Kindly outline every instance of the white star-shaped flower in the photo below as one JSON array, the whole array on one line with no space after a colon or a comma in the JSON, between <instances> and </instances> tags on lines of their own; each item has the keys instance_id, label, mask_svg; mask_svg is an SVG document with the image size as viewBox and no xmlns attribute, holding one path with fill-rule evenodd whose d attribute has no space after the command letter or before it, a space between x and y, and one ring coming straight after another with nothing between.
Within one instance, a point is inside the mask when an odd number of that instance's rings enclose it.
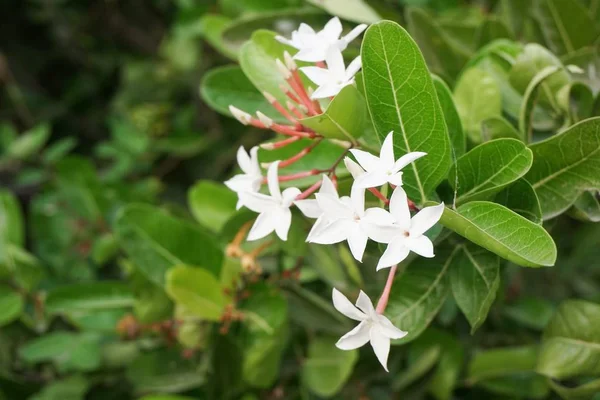
<instances>
[{"instance_id":1,"label":"white star-shaped flower","mask_svg":"<svg viewBox=\"0 0 600 400\"><path fill-rule=\"evenodd\" d=\"M406 258L411 251L428 258L434 257L433 243L424 233L436 224L442 216L444 209L444 204L424 208L411 218L406 192L399 185L394 191L390 199L389 213L379 208L378 214L388 214L387 218L383 215L378 215L378 221L389 220L393 221L392 225L377 223L372 225L372 220L366 222L363 227L368 233L370 238L378 242L389 244L378 263L377 270L398 264Z\"/></svg>"},{"instance_id":2,"label":"white star-shaped flower","mask_svg":"<svg viewBox=\"0 0 600 400\"><path fill-rule=\"evenodd\" d=\"M334 288L332 294L333 304L338 311L353 320L360 321L359 325L340 338L336 345L340 350L352 350L363 346L369 341L378 359L384 368L388 373L387 363L390 347L390 339L402 339L407 333L395 327L388 318L383 315L376 312L370 299L363 291L360 291L355 307L341 292Z\"/></svg>"},{"instance_id":3,"label":"white star-shaped flower","mask_svg":"<svg viewBox=\"0 0 600 400\"><path fill-rule=\"evenodd\" d=\"M388 183L398 186L402 185L402 174L401 170L406 166L416 160L426 155L424 152L413 152L405 154L397 160L395 160L393 142L393 132L390 132L384 141L380 151L380 156L378 157L362 150L354 149L350 150L361 166L365 169L366 173L361 175L356 181L357 185L366 188L378 187Z\"/></svg>"},{"instance_id":4,"label":"white star-shaped flower","mask_svg":"<svg viewBox=\"0 0 600 400\"><path fill-rule=\"evenodd\" d=\"M299 29L291 33L291 40L281 36L276 36L277 40L282 43L294 47L300 51L293 57L299 61L313 62L317 62L325 60L327 51L330 46L334 46L341 51L345 50L350 42L360 35L366 29L367 25L363 24L357 26L349 33L340 39L343 29L339 18L334 17L327 23L321 31L317 32L311 27L304 23L300 24Z\"/></svg>"},{"instance_id":5,"label":"white star-shaped flower","mask_svg":"<svg viewBox=\"0 0 600 400\"><path fill-rule=\"evenodd\" d=\"M328 216L321 207L316 199L306 199L302 200L298 200L294 203L306 217L316 219L316 220L307 238L307 242L311 240L313 235L323 229L327 224L331 222ZM332 181L324 174L322 177L322 183L318 193L332 196L339 200L339 196L336 188Z\"/></svg>"},{"instance_id":6,"label":"white star-shaped flower","mask_svg":"<svg viewBox=\"0 0 600 400\"><path fill-rule=\"evenodd\" d=\"M246 192L258 192L263 178L258 159L258 147L253 147L248 154L241 145L237 152L237 158L238 164L243 173L244 174L239 174L224 182L227 187L238 194L237 210L239 209L244 205L239 194Z\"/></svg>"},{"instance_id":7,"label":"white star-shaped flower","mask_svg":"<svg viewBox=\"0 0 600 400\"><path fill-rule=\"evenodd\" d=\"M318 204L327 222L320 225L319 229L311 231L311 236L307 240L312 243L323 244L332 244L347 241L351 252L356 260L361 261L366 247L369 236L362 226L367 223L371 231L377 230L379 226L384 226L387 220L382 220L381 217L390 219L386 212L380 213L384 210L372 208L365 211L365 205L364 201L365 189L353 185L350 197L346 196L339 198L335 195L320 193L315 194ZM377 232L378 236L382 236L384 232Z\"/></svg>"},{"instance_id":8,"label":"white star-shaped flower","mask_svg":"<svg viewBox=\"0 0 600 400\"><path fill-rule=\"evenodd\" d=\"M278 166L280 161L276 161L270 165L267 174L267 180L270 196L259 193L249 192L240 193L240 198L245 206L259 214L248 235L248 240L251 241L260 239L275 231L280 239L286 241L292 218L290 208L296 198L301 192L298 188L288 188L281 192L278 177Z\"/></svg>"},{"instance_id":9,"label":"white star-shaped flower","mask_svg":"<svg viewBox=\"0 0 600 400\"><path fill-rule=\"evenodd\" d=\"M336 46L332 46L327 50L326 59L327 69L315 66L303 67L299 69L314 83L319 86L312 96L313 100L335 96L346 86L353 83L355 74L361 69L361 61L360 56L356 58L349 64L347 69L341 52Z\"/></svg>"}]
</instances>

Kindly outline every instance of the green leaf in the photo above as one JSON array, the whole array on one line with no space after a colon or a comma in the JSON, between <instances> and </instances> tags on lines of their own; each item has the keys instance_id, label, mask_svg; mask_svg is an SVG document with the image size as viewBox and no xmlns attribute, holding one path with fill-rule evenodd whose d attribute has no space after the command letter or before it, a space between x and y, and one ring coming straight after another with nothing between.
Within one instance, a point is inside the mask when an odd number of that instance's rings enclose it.
<instances>
[{"instance_id":1,"label":"green leaf","mask_svg":"<svg viewBox=\"0 0 600 400\"><path fill-rule=\"evenodd\" d=\"M542 213L538 197L531 184L524 179L519 179L504 189L495 196L494 202L504 206L510 209L520 215L538 224L542 224Z\"/></svg>"},{"instance_id":2,"label":"green leaf","mask_svg":"<svg viewBox=\"0 0 600 400\"><path fill-rule=\"evenodd\" d=\"M67 315L68 321L82 331L98 332L102 333L113 334L120 320L131 312L129 308L116 308L114 309L104 309L84 311L80 310L69 312Z\"/></svg>"},{"instance_id":3,"label":"green leaf","mask_svg":"<svg viewBox=\"0 0 600 400\"><path fill-rule=\"evenodd\" d=\"M416 338L427 328L442 306L450 290L449 273L450 265L455 254L449 247L436 248L436 257L432 259L418 258L410 264L403 273L398 275L395 279L394 289L390 295L385 314L396 327L408 332L407 336L394 343L406 343Z\"/></svg>"},{"instance_id":4,"label":"green leaf","mask_svg":"<svg viewBox=\"0 0 600 400\"><path fill-rule=\"evenodd\" d=\"M8 324L17 319L22 314L24 307L24 300L22 295L15 291L4 285L0 285L0 327Z\"/></svg>"},{"instance_id":5,"label":"green leaf","mask_svg":"<svg viewBox=\"0 0 600 400\"><path fill-rule=\"evenodd\" d=\"M422 151L428 153L427 157L419 159L404 170L404 186L410 198L421 205L445 177L452 161L451 154L451 146L443 113L428 70L417 45L400 25L389 21L384 21L370 26L364 37L361 54L367 103L377 134L381 141L393 130L396 155L417 151Z\"/></svg>"},{"instance_id":6,"label":"green leaf","mask_svg":"<svg viewBox=\"0 0 600 400\"><path fill-rule=\"evenodd\" d=\"M476 244L518 265L529 267L552 266L556 260L556 247L550 235L539 225L532 222L501 205L484 201L476 201L459 206L456 211L446 208L440 221L443 225Z\"/></svg>"},{"instance_id":7,"label":"green leaf","mask_svg":"<svg viewBox=\"0 0 600 400\"><path fill-rule=\"evenodd\" d=\"M432 16L421 8L409 8L406 14L408 29L418 44L428 65L432 72L443 77L451 83L459 73L469 58L469 53L449 39L448 35L442 29Z\"/></svg>"},{"instance_id":8,"label":"green leaf","mask_svg":"<svg viewBox=\"0 0 600 400\"><path fill-rule=\"evenodd\" d=\"M327 138L346 140L355 143L357 138L363 135L368 118L366 106L363 98L355 85L348 85L335 97L323 114L303 119L300 122L305 126L317 132Z\"/></svg>"},{"instance_id":9,"label":"green leaf","mask_svg":"<svg viewBox=\"0 0 600 400\"><path fill-rule=\"evenodd\" d=\"M54 400L58 399L65 400L84 400L86 394L90 386L90 384L85 377L77 375L53 382L52 382L47 385L39 392L28 399L31 400Z\"/></svg>"},{"instance_id":10,"label":"green leaf","mask_svg":"<svg viewBox=\"0 0 600 400\"><path fill-rule=\"evenodd\" d=\"M203 180L196 183L188 192L188 204L191 211L194 216L202 225L207 227L216 232L219 232L228 220L236 211L237 195L225 186L213 181Z\"/></svg>"},{"instance_id":11,"label":"green leaf","mask_svg":"<svg viewBox=\"0 0 600 400\"><path fill-rule=\"evenodd\" d=\"M7 155L12 158L21 159L29 158L39 152L46 143L50 136L50 125L46 124L41 124L23 133L14 141L10 145L7 150Z\"/></svg>"},{"instance_id":12,"label":"green leaf","mask_svg":"<svg viewBox=\"0 0 600 400\"><path fill-rule=\"evenodd\" d=\"M570 215L578 219L585 221L600 222L600 201L599 197L598 192L587 192L587 191L578 197L570 211Z\"/></svg>"},{"instance_id":13,"label":"green leaf","mask_svg":"<svg viewBox=\"0 0 600 400\"><path fill-rule=\"evenodd\" d=\"M495 116L482 121L481 126L481 132L483 141L488 141L501 138L510 138L522 140L522 136L512 124L501 116Z\"/></svg>"},{"instance_id":14,"label":"green leaf","mask_svg":"<svg viewBox=\"0 0 600 400\"><path fill-rule=\"evenodd\" d=\"M211 273L203 269L189 266L179 265L170 269L166 275L166 290L170 297L178 304L184 307L190 313L200 318L214 321L218 321L222 315L226 300L219 282Z\"/></svg>"},{"instance_id":15,"label":"green leaf","mask_svg":"<svg viewBox=\"0 0 600 400\"><path fill-rule=\"evenodd\" d=\"M490 73L477 67L471 67L461 74L461 76L454 90L454 100L464 128L470 140L475 143L482 143L481 123L485 120L494 117L501 116L502 110L502 99L499 85L497 83Z\"/></svg>"},{"instance_id":16,"label":"green leaf","mask_svg":"<svg viewBox=\"0 0 600 400\"><path fill-rule=\"evenodd\" d=\"M34 364L51 361L55 363L59 371L63 372L74 371L92 371L99 367L101 362L101 350L99 344L100 337L96 334L90 333L52 332L31 341L19 349L19 354L20 358L29 363Z\"/></svg>"},{"instance_id":17,"label":"green leaf","mask_svg":"<svg viewBox=\"0 0 600 400\"><path fill-rule=\"evenodd\" d=\"M549 301L536 298L524 298L518 300L513 304L507 306L504 310L505 315L519 324L526 327L540 331L543 331L552 317L555 311L555 307Z\"/></svg>"},{"instance_id":18,"label":"green leaf","mask_svg":"<svg viewBox=\"0 0 600 400\"><path fill-rule=\"evenodd\" d=\"M500 284L499 257L477 246L469 244L460 246L458 251L453 257L450 268L450 280L454 299L471 325L471 335L483 324L494 301Z\"/></svg>"},{"instance_id":19,"label":"green leaf","mask_svg":"<svg viewBox=\"0 0 600 400\"><path fill-rule=\"evenodd\" d=\"M308 352L308 357L303 364L301 374L303 384L307 386L311 391L322 397L330 397L339 392L350 376L355 364L358 360L358 350L343 351L336 348L335 344L338 338L326 337L317 337L310 341Z\"/></svg>"},{"instance_id":20,"label":"green leaf","mask_svg":"<svg viewBox=\"0 0 600 400\"><path fill-rule=\"evenodd\" d=\"M156 395L150 395L140 398L140 400L194 400L194 398L181 396L177 395L170 395L158 394Z\"/></svg>"},{"instance_id":21,"label":"green leaf","mask_svg":"<svg viewBox=\"0 0 600 400\"><path fill-rule=\"evenodd\" d=\"M574 82L562 88L558 95L558 101L561 107L569 115L571 123L576 123L592 116L594 99L594 95L591 88L582 82Z\"/></svg>"},{"instance_id":22,"label":"green leaf","mask_svg":"<svg viewBox=\"0 0 600 400\"><path fill-rule=\"evenodd\" d=\"M453 335L435 328L430 328L420 336L419 341L426 341L441 346L442 351L439 363L432 376L429 386L430 393L438 400L450 400L454 389L457 384L460 374L463 368L464 351L459 340Z\"/></svg>"},{"instance_id":23,"label":"green leaf","mask_svg":"<svg viewBox=\"0 0 600 400\"><path fill-rule=\"evenodd\" d=\"M548 382L551 388L565 400L589 400L594 398L592 397L600 392L600 378L586 383L576 387L569 387L563 386L549 378Z\"/></svg>"},{"instance_id":24,"label":"green leaf","mask_svg":"<svg viewBox=\"0 0 600 400\"><path fill-rule=\"evenodd\" d=\"M436 92L441 105L448 132L454 151L453 159L454 159L463 155L466 151L466 137L462 125L461 120L455 105L450 88L447 85L440 77L433 75L432 77Z\"/></svg>"},{"instance_id":25,"label":"green leaf","mask_svg":"<svg viewBox=\"0 0 600 400\"><path fill-rule=\"evenodd\" d=\"M223 256L219 246L212 235L196 226L171 216L161 209L146 205L138 204L130 204L123 209L118 216L115 223L115 231L124 250L144 274L155 283L162 285L165 281L165 272L175 265L180 264L197 265L218 276L220 272ZM199 247L203 251L198 251Z\"/></svg>"},{"instance_id":26,"label":"green leaf","mask_svg":"<svg viewBox=\"0 0 600 400\"><path fill-rule=\"evenodd\" d=\"M449 183L457 191L456 204L462 204L476 200L487 199L524 175L532 165L532 152L521 141L514 139L497 139L479 145L457 160L456 164L451 169L448 176Z\"/></svg>"},{"instance_id":27,"label":"green leaf","mask_svg":"<svg viewBox=\"0 0 600 400\"><path fill-rule=\"evenodd\" d=\"M597 21L593 20L591 15L579 1L575 0L546 0L535 2L535 13L539 20L544 37L549 44L552 50L560 55L573 52L586 46L592 45L598 37Z\"/></svg>"},{"instance_id":28,"label":"green leaf","mask_svg":"<svg viewBox=\"0 0 600 400\"><path fill-rule=\"evenodd\" d=\"M477 43L476 47L480 48L489 43L499 39L512 38L513 35L511 33L508 26L499 18L493 15L489 15L484 21L481 25L477 33L476 43Z\"/></svg>"},{"instance_id":29,"label":"green leaf","mask_svg":"<svg viewBox=\"0 0 600 400\"><path fill-rule=\"evenodd\" d=\"M537 348L532 346L526 347L510 347L477 352L471 361L468 368L468 382L484 388L492 392L532 399L543 399L548 395L549 389L544 378L535 374L535 366L537 355Z\"/></svg>"},{"instance_id":30,"label":"green leaf","mask_svg":"<svg viewBox=\"0 0 600 400\"><path fill-rule=\"evenodd\" d=\"M0 190L0 263L2 260L2 251L3 246L10 244L20 247L24 247L24 226L23 217L20 205L16 197L10 192L4 190Z\"/></svg>"},{"instance_id":31,"label":"green leaf","mask_svg":"<svg viewBox=\"0 0 600 400\"><path fill-rule=\"evenodd\" d=\"M237 59L237 52L229 48L223 39L223 34L230 24L232 20L225 16L213 14L206 14L200 19L201 30L203 38L214 48L222 54L234 60Z\"/></svg>"},{"instance_id":32,"label":"green leaf","mask_svg":"<svg viewBox=\"0 0 600 400\"><path fill-rule=\"evenodd\" d=\"M48 312L53 313L60 313L80 311L101 310L128 307L132 306L134 302L133 294L127 283L102 281L104 282L79 283L73 285L58 287L48 292L45 305Z\"/></svg>"},{"instance_id":33,"label":"green leaf","mask_svg":"<svg viewBox=\"0 0 600 400\"><path fill-rule=\"evenodd\" d=\"M600 185L600 118L592 118L576 124L559 134L544 141L530 145L534 158L533 164L525 178L531 183L539 198L544 220L554 218L568 209L584 191L597 189Z\"/></svg>"},{"instance_id":34,"label":"green leaf","mask_svg":"<svg viewBox=\"0 0 600 400\"><path fill-rule=\"evenodd\" d=\"M423 349L418 346L413 346L410 348L409 359L410 359L408 367L404 370L399 372L393 379L392 384L392 389L395 391L403 391L411 385L415 383L433 369L433 368L438 362L440 358L441 349L439 345L434 345Z\"/></svg>"},{"instance_id":35,"label":"green leaf","mask_svg":"<svg viewBox=\"0 0 600 400\"><path fill-rule=\"evenodd\" d=\"M316 6L324 9L328 13L353 22L370 24L375 23L381 20L380 16L373 8L369 6L367 1L363 0L308 0L308 2Z\"/></svg>"},{"instance_id":36,"label":"green leaf","mask_svg":"<svg viewBox=\"0 0 600 400\"><path fill-rule=\"evenodd\" d=\"M537 366L538 372L552 378L563 379L579 375L600 375L600 327L597 322L600 318L600 305L582 300L568 300L560 305L556 313L544 331L544 335Z\"/></svg>"},{"instance_id":37,"label":"green leaf","mask_svg":"<svg viewBox=\"0 0 600 400\"><path fill-rule=\"evenodd\" d=\"M226 66L213 69L204 76L200 86L200 93L204 101L211 107L220 113L231 117L229 106L231 105L252 114L259 110L269 117L279 122L287 122L287 120L272 107L265 98L254 86L248 79L242 70L237 66Z\"/></svg>"}]
</instances>

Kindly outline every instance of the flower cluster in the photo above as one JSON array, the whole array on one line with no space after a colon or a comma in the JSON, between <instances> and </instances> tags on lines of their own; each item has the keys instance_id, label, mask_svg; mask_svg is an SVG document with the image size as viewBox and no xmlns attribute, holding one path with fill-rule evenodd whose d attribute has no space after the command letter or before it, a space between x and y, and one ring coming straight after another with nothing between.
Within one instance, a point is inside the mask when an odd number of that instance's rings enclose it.
<instances>
[{"instance_id":1,"label":"flower cluster","mask_svg":"<svg viewBox=\"0 0 600 400\"><path fill-rule=\"evenodd\" d=\"M259 214L246 237L251 241L261 239L274 232L281 240L286 240L292 221L291 207L297 207L304 216L316 220L305 240L318 244L332 244L346 241L354 258L361 262L369 239L388 246L379 260L377 270L391 267L388 281L376 308L365 293L361 291L355 307L342 293L333 288L333 304L339 312L361 323L338 341L337 347L343 350L355 349L370 342L377 357L386 370L391 339L400 339L408 333L396 328L384 314L397 265L412 252L424 257L434 257L433 243L424 233L437 223L444 209L443 204L418 210L408 198L403 188L402 170L427 154L420 152L412 152L395 159L392 131L382 145L379 156L357 148L357 144L342 142L346 152L330 168L323 170L314 169L289 175L280 175L280 170L296 162L317 147L325 137L301 125L302 117L322 113L319 99L336 96L344 86L353 83L354 74L360 69L360 58L354 59L346 69L341 51L366 28L362 24L340 39L342 28L339 19L333 18L320 33L304 24L287 39L278 36L278 40L299 50L295 56L284 53L284 62L277 61L289 87L281 88L290 100L285 108L269 94L264 95L291 125L278 124L258 111L256 118L241 110L231 107L232 114L242 123L264 129L269 129L288 137L281 141L260 145L265 151L283 147L300 139L312 139L313 143L291 158L270 163L264 178L258 157L259 147L253 147L248 154L242 147L237 152L238 163L242 172L224 183L238 194L238 208L245 207ZM349 196L339 195L337 187L337 166L343 161L353 180ZM294 187L281 191L279 183L319 175L320 179L304 191ZM365 207L365 191L369 191L382 200L384 207ZM298 70L319 86L315 91L304 86ZM316 62L316 66L297 68L293 59ZM394 190L389 200L379 189L387 184ZM268 194L260 192L263 183L268 186ZM412 217L411 210L419 211Z\"/></svg>"}]
</instances>

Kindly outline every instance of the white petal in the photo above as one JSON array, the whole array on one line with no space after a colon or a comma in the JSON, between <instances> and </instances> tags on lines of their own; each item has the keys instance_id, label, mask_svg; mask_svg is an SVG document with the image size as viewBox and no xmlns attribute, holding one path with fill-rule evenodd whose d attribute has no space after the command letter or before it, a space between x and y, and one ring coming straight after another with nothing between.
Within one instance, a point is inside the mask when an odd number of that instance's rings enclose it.
<instances>
[{"instance_id":1,"label":"white petal","mask_svg":"<svg viewBox=\"0 0 600 400\"><path fill-rule=\"evenodd\" d=\"M382 186L388 182L388 175L382 170L374 170L376 171L367 172L358 177L355 182L356 185L363 188L373 188Z\"/></svg>"},{"instance_id":2,"label":"white petal","mask_svg":"<svg viewBox=\"0 0 600 400\"><path fill-rule=\"evenodd\" d=\"M266 212L279 205L277 201L271 197L260 193L247 192L238 193L245 206L251 210L258 213Z\"/></svg>"},{"instance_id":3,"label":"white petal","mask_svg":"<svg viewBox=\"0 0 600 400\"><path fill-rule=\"evenodd\" d=\"M361 262L367 245L368 237L359 227L357 223L354 223L355 227L349 231L347 239L350 250L353 256L357 261Z\"/></svg>"},{"instance_id":4,"label":"white petal","mask_svg":"<svg viewBox=\"0 0 600 400\"><path fill-rule=\"evenodd\" d=\"M295 200L301 193L301 191L297 188L292 187L285 189L282 193L282 203L281 203L283 207L288 208L292 205Z\"/></svg>"},{"instance_id":5,"label":"white petal","mask_svg":"<svg viewBox=\"0 0 600 400\"><path fill-rule=\"evenodd\" d=\"M309 218L316 218L320 217L323 213L316 199L308 199L304 200L298 200L293 203L299 208L303 215Z\"/></svg>"},{"instance_id":6,"label":"white petal","mask_svg":"<svg viewBox=\"0 0 600 400\"><path fill-rule=\"evenodd\" d=\"M341 219L336 221L330 222L323 228L311 234L310 238L310 242L320 244L332 244L341 242L348 239L349 231L354 223L355 222L345 219Z\"/></svg>"},{"instance_id":7,"label":"white petal","mask_svg":"<svg viewBox=\"0 0 600 400\"><path fill-rule=\"evenodd\" d=\"M249 156L246 152L243 146L238 147L237 156L237 161L240 168L245 174L249 174L253 173L251 160Z\"/></svg>"},{"instance_id":8,"label":"white petal","mask_svg":"<svg viewBox=\"0 0 600 400\"><path fill-rule=\"evenodd\" d=\"M408 255L410 251L405 245L404 241L399 238L395 238L387 247L385 251L379 261L377 267L377 272L381 269L390 267L399 263L405 259Z\"/></svg>"},{"instance_id":9,"label":"white petal","mask_svg":"<svg viewBox=\"0 0 600 400\"><path fill-rule=\"evenodd\" d=\"M287 239L288 233L291 225L292 217L291 211L287 208L281 208L275 212L274 212L276 220L275 229L276 234L281 240L286 241Z\"/></svg>"},{"instance_id":10,"label":"white petal","mask_svg":"<svg viewBox=\"0 0 600 400\"><path fill-rule=\"evenodd\" d=\"M334 77L338 80L344 79L346 72L343 56L341 52L337 46L332 45L327 49L326 58L326 62L328 69L333 77Z\"/></svg>"},{"instance_id":11,"label":"white petal","mask_svg":"<svg viewBox=\"0 0 600 400\"><path fill-rule=\"evenodd\" d=\"M319 205L327 217L332 220L341 219L353 219L353 211L343 202L339 199L331 195L318 193L315 196L317 200Z\"/></svg>"},{"instance_id":12,"label":"white petal","mask_svg":"<svg viewBox=\"0 0 600 400\"><path fill-rule=\"evenodd\" d=\"M396 186L402 186L403 182L402 177L403 173L402 172L398 172L389 176L388 177L388 182L393 185Z\"/></svg>"},{"instance_id":13,"label":"white petal","mask_svg":"<svg viewBox=\"0 0 600 400\"><path fill-rule=\"evenodd\" d=\"M341 39L347 43L351 42L355 39L367 28L367 24L360 24L354 28L346 35Z\"/></svg>"},{"instance_id":14,"label":"white petal","mask_svg":"<svg viewBox=\"0 0 600 400\"><path fill-rule=\"evenodd\" d=\"M320 99L332 97L336 96L340 92L344 85L334 84L326 84L321 86L312 94L311 99Z\"/></svg>"},{"instance_id":15,"label":"white petal","mask_svg":"<svg viewBox=\"0 0 600 400\"><path fill-rule=\"evenodd\" d=\"M424 208L420 211L412 218L410 232L411 236L420 236L428 230L439 221L444 211L444 205L442 202L441 204L434 206Z\"/></svg>"},{"instance_id":16,"label":"white petal","mask_svg":"<svg viewBox=\"0 0 600 400\"><path fill-rule=\"evenodd\" d=\"M335 18L330 19L319 34L320 37L325 40L329 43L335 43L339 38L343 30L341 22L338 17L333 17Z\"/></svg>"},{"instance_id":17,"label":"white petal","mask_svg":"<svg viewBox=\"0 0 600 400\"><path fill-rule=\"evenodd\" d=\"M369 331L370 331L368 324L366 322L362 322L352 330L340 338L336 345L339 349L344 350L349 350L356 349L365 345L370 339Z\"/></svg>"},{"instance_id":18,"label":"white petal","mask_svg":"<svg viewBox=\"0 0 600 400\"><path fill-rule=\"evenodd\" d=\"M397 224L404 229L407 230L411 227L411 218L410 211L408 203L408 198L406 193L402 187L398 186L394 190L390 199L389 209L391 214L395 219Z\"/></svg>"},{"instance_id":19,"label":"white petal","mask_svg":"<svg viewBox=\"0 0 600 400\"><path fill-rule=\"evenodd\" d=\"M351 81L356 74L361 68L362 66L361 58L362 57L358 56L350 63L346 70L345 75L345 80L347 81Z\"/></svg>"},{"instance_id":20,"label":"white petal","mask_svg":"<svg viewBox=\"0 0 600 400\"><path fill-rule=\"evenodd\" d=\"M356 149L351 149L350 151L354 156L362 168L367 171L373 171L379 169L381 165L380 161L378 157L368 152Z\"/></svg>"},{"instance_id":21,"label":"white petal","mask_svg":"<svg viewBox=\"0 0 600 400\"><path fill-rule=\"evenodd\" d=\"M380 153L380 161L382 165L385 170L390 170L393 168L395 160L393 144L393 131L391 131L386 137L382 145Z\"/></svg>"},{"instance_id":22,"label":"white petal","mask_svg":"<svg viewBox=\"0 0 600 400\"><path fill-rule=\"evenodd\" d=\"M299 33L307 35L314 35L315 33L314 29L309 25L305 23L301 23L298 30Z\"/></svg>"},{"instance_id":23,"label":"white petal","mask_svg":"<svg viewBox=\"0 0 600 400\"><path fill-rule=\"evenodd\" d=\"M337 198L339 198L336 187L335 186L331 180L327 175L323 175L322 178L322 183L320 189L319 188L319 193L324 194L326 194L334 196Z\"/></svg>"},{"instance_id":24,"label":"white petal","mask_svg":"<svg viewBox=\"0 0 600 400\"><path fill-rule=\"evenodd\" d=\"M364 313L368 316L372 316L375 312L375 310L372 302L368 295L361 290L357 299L356 306Z\"/></svg>"},{"instance_id":25,"label":"white petal","mask_svg":"<svg viewBox=\"0 0 600 400\"><path fill-rule=\"evenodd\" d=\"M394 165L394 171L399 171L409 164L422 157L426 155L427 155L427 153L421 152L412 152L404 155L397 160Z\"/></svg>"},{"instance_id":26,"label":"white petal","mask_svg":"<svg viewBox=\"0 0 600 400\"><path fill-rule=\"evenodd\" d=\"M405 241L406 246L412 251L424 257L429 258L434 258L434 251L433 244L429 238L423 235L413 238L412 237Z\"/></svg>"},{"instance_id":27,"label":"white petal","mask_svg":"<svg viewBox=\"0 0 600 400\"><path fill-rule=\"evenodd\" d=\"M369 223L369 224L392 225L394 222L394 218L389 212L382 208L378 207L373 207L366 210L363 217L361 218L361 222Z\"/></svg>"},{"instance_id":28,"label":"white petal","mask_svg":"<svg viewBox=\"0 0 600 400\"><path fill-rule=\"evenodd\" d=\"M276 38L275 39L281 43L289 46L296 47L294 42L282 36L278 35L274 37Z\"/></svg>"},{"instance_id":29,"label":"white petal","mask_svg":"<svg viewBox=\"0 0 600 400\"><path fill-rule=\"evenodd\" d=\"M356 179L360 176L365 172L361 166L357 163L348 157L344 157L344 163L346 167L354 179Z\"/></svg>"},{"instance_id":30,"label":"white petal","mask_svg":"<svg viewBox=\"0 0 600 400\"><path fill-rule=\"evenodd\" d=\"M367 317L364 313L359 310L339 291L335 288L333 288L332 295L332 300L335 308L341 313L347 317L357 321L364 321Z\"/></svg>"},{"instance_id":31,"label":"white petal","mask_svg":"<svg viewBox=\"0 0 600 400\"><path fill-rule=\"evenodd\" d=\"M278 166L280 161L276 161L271 164L268 169L267 176L267 180L269 191L272 197L277 200L282 200L281 193L278 178Z\"/></svg>"},{"instance_id":32,"label":"white petal","mask_svg":"<svg viewBox=\"0 0 600 400\"><path fill-rule=\"evenodd\" d=\"M318 237L323 231L331 222L326 217L322 215L322 216L318 217L310 231L306 239L307 242L313 242L313 239ZM338 241L335 243L345 240L345 236L344 238L342 238Z\"/></svg>"},{"instance_id":33,"label":"white petal","mask_svg":"<svg viewBox=\"0 0 600 400\"><path fill-rule=\"evenodd\" d=\"M317 85L320 86L326 85L331 82L331 76L328 70L319 67L312 66L308 67L303 67L299 69L313 82Z\"/></svg>"},{"instance_id":34,"label":"white petal","mask_svg":"<svg viewBox=\"0 0 600 400\"><path fill-rule=\"evenodd\" d=\"M223 183L231 190L237 192L254 191L254 184L255 180L251 175L241 174L237 175L226 181Z\"/></svg>"},{"instance_id":35,"label":"white petal","mask_svg":"<svg viewBox=\"0 0 600 400\"><path fill-rule=\"evenodd\" d=\"M361 221L361 228L369 238L376 242L380 243L389 244L402 234L403 230L396 225L388 224L370 223Z\"/></svg>"},{"instance_id":36,"label":"white petal","mask_svg":"<svg viewBox=\"0 0 600 400\"><path fill-rule=\"evenodd\" d=\"M351 189L351 195L350 197L354 211L357 215L361 217L364 215L365 205L365 189L354 184Z\"/></svg>"},{"instance_id":37,"label":"white petal","mask_svg":"<svg viewBox=\"0 0 600 400\"><path fill-rule=\"evenodd\" d=\"M379 314L377 319L378 325L380 332L391 339L400 339L408 334L404 331L396 327L395 327L389 319L383 315Z\"/></svg>"},{"instance_id":38,"label":"white petal","mask_svg":"<svg viewBox=\"0 0 600 400\"><path fill-rule=\"evenodd\" d=\"M390 339L379 330L377 326L373 326L369 331L371 345L379 361L388 373L387 363L390 347Z\"/></svg>"},{"instance_id":39,"label":"white petal","mask_svg":"<svg viewBox=\"0 0 600 400\"><path fill-rule=\"evenodd\" d=\"M258 152L259 148L258 146L254 146L250 151L250 164L251 164L249 173L255 175L262 175L258 158Z\"/></svg>"},{"instance_id":40,"label":"white petal","mask_svg":"<svg viewBox=\"0 0 600 400\"><path fill-rule=\"evenodd\" d=\"M293 58L300 61L311 62L315 62L324 61L326 55L325 48L321 46L316 47L310 47L301 49L298 53L295 54Z\"/></svg>"},{"instance_id":41,"label":"white petal","mask_svg":"<svg viewBox=\"0 0 600 400\"><path fill-rule=\"evenodd\" d=\"M265 212L260 214L259 214L248 235L247 240L252 241L257 240L263 238L268 235L275 230L278 222L278 217L277 213L269 212Z\"/></svg>"}]
</instances>

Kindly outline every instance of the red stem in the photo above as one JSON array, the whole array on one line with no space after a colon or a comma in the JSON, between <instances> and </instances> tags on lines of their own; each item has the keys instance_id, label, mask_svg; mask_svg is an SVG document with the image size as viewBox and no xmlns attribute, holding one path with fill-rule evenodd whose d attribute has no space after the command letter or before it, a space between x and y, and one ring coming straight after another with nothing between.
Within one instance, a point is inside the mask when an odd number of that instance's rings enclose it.
<instances>
[{"instance_id":1,"label":"red stem","mask_svg":"<svg viewBox=\"0 0 600 400\"><path fill-rule=\"evenodd\" d=\"M303 192L296 197L296 200L300 200L305 199L315 192L315 191L319 189L322 184L322 179L317 182L308 188Z\"/></svg>"},{"instance_id":2,"label":"red stem","mask_svg":"<svg viewBox=\"0 0 600 400\"><path fill-rule=\"evenodd\" d=\"M305 148L295 155L287 159L280 162L279 167L279 168L283 168L288 166L296 162L301 159L308 154L319 144L321 140L318 140L309 146Z\"/></svg>"},{"instance_id":3,"label":"red stem","mask_svg":"<svg viewBox=\"0 0 600 400\"><path fill-rule=\"evenodd\" d=\"M387 206L389 203L389 201L378 189L374 188L367 189L379 199L382 200Z\"/></svg>"},{"instance_id":4,"label":"red stem","mask_svg":"<svg viewBox=\"0 0 600 400\"><path fill-rule=\"evenodd\" d=\"M387 306L394 279L397 269L397 265L393 265L390 269L389 273L384 289L376 307L376 312L379 314L383 314Z\"/></svg>"},{"instance_id":5,"label":"red stem","mask_svg":"<svg viewBox=\"0 0 600 400\"><path fill-rule=\"evenodd\" d=\"M274 123L270 128L274 131L283 135L290 136L294 136L306 138L314 138L318 136L313 132L304 132L296 130L295 127L291 127L291 126Z\"/></svg>"},{"instance_id":6,"label":"red stem","mask_svg":"<svg viewBox=\"0 0 600 400\"><path fill-rule=\"evenodd\" d=\"M312 170L300 172L298 173L287 175L279 176L279 182L283 182L295 180L316 175L320 173L322 173L322 171L317 169L312 169Z\"/></svg>"}]
</instances>

